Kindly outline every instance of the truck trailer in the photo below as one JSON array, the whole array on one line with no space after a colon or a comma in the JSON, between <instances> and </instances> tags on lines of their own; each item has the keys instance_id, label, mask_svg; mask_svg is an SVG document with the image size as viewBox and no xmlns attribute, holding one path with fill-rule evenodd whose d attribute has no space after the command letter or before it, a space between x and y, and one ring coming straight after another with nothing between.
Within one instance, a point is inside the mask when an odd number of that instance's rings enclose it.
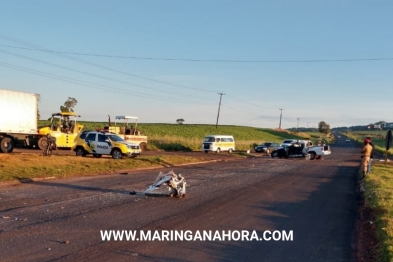
<instances>
[{"instance_id":1,"label":"truck trailer","mask_svg":"<svg viewBox=\"0 0 393 262\"><path fill-rule=\"evenodd\" d=\"M0 152L4 153L8 153L12 152L15 146L19 144L23 146L33 146L33 144L38 142L31 139L37 135L37 117L38 103L37 94L13 91L0 89L0 110L2 113L0 116Z\"/></svg>"}]
</instances>

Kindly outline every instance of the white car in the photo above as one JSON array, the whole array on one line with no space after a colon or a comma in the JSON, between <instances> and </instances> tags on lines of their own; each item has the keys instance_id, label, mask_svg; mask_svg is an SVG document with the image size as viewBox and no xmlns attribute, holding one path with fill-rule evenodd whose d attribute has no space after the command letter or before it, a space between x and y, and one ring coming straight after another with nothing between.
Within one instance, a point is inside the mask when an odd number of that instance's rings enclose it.
<instances>
[{"instance_id":1,"label":"white car","mask_svg":"<svg viewBox=\"0 0 393 262\"><path fill-rule=\"evenodd\" d=\"M299 140L295 139L286 139L279 145L282 147L286 147L292 145L292 144L297 142Z\"/></svg>"}]
</instances>

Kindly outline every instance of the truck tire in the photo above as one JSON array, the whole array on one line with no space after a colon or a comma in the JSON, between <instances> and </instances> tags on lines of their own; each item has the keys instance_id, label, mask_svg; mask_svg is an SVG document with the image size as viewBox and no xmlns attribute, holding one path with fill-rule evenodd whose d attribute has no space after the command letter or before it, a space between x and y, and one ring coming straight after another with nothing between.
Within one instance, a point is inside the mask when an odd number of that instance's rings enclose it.
<instances>
[{"instance_id":1,"label":"truck tire","mask_svg":"<svg viewBox=\"0 0 393 262\"><path fill-rule=\"evenodd\" d=\"M308 160L314 160L316 156L316 153L314 152L309 152L310 156L310 159Z\"/></svg>"},{"instance_id":2,"label":"truck tire","mask_svg":"<svg viewBox=\"0 0 393 262\"><path fill-rule=\"evenodd\" d=\"M113 149L112 154L111 154L113 159L121 159L122 157L122 152L118 149L114 148L116 149Z\"/></svg>"},{"instance_id":3,"label":"truck tire","mask_svg":"<svg viewBox=\"0 0 393 262\"><path fill-rule=\"evenodd\" d=\"M216 152L217 154L220 153L220 148L217 148Z\"/></svg>"},{"instance_id":4,"label":"truck tire","mask_svg":"<svg viewBox=\"0 0 393 262\"><path fill-rule=\"evenodd\" d=\"M141 152L143 152L147 151L148 147L147 149L147 144L143 142L139 144L139 145Z\"/></svg>"},{"instance_id":5,"label":"truck tire","mask_svg":"<svg viewBox=\"0 0 393 262\"><path fill-rule=\"evenodd\" d=\"M271 154L271 157L274 158L278 157L278 153L275 149Z\"/></svg>"},{"instance_id":6,"label":"truck tire","mask_svg":"<svg viewBox=\"0 0 393 262\"><path fill-rule=\"evenodd\" d=\"M40 138L37 143L40 150L45 150L47 145L47 138L44 136Z\"/></svg>"},{"instance_id":7,"label":"truck tire","mask_svg":"<svg viewBox=\"0 0 393 262\"><path fill-rule=\"evenodd\" d=\"M86 155L86 153L84 149L82 149L84 148L80 146L76 148L75 153L76 151L76 156L78 156L85 157Z\"/></svg>"},{"instance_id":8,"label":"truck tire","mask_svg":"<svg viewBox=\"0 0 393 262\"><path fill-rule=\"evenodd\" d=\"M14 147L14 141L9 137L2 137L0 141L0 151L4 153L11 153L13 151Z\"/></svg>"},{"instance_id":9,"label":"truck tire","mask_svg":"<svg viewBox=\"0 0 393 262\"><path fill-rule=\"evenodd\" d=\"M286 159L289 158L289 154L284 150L282 156L281 154L280 159L282 157Z\"/></svg>"},{"instance_id":10,"label":"truck tire","mask_svg":"<svg viewBox=\"0 0 393 262\"><path fill-rule=\"evenodd\" d=\"M230 148L228 151L229 154L232 154L233 152L234 151Z\"/></svg>"}]
</instances>

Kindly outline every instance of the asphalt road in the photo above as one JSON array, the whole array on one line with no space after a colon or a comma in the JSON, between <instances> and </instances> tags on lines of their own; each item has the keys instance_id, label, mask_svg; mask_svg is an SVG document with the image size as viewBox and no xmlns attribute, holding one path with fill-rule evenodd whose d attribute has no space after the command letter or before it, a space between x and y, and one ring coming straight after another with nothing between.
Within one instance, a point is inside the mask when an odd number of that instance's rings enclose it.
<instances>
[{"instance_id":1,"label":"asphalt road","mask_svg":"<svg viewBox=\"0 0 393 262\"><path fill-rule=\"evenodd\" d=\"M12 186L0 186L0 261L7 261L356 261L355 224L357 207L356 176L359 164L359 148L352 144L339 141L331 147L332 155L319 161L274 159L263 157L186 166L173 168L174 172L183 174L190 185L185 199L165 197L143 197L129 194L130 190L143 191L153 182L160 171L166 172L173 169L162 169L139 171L126 174L40 181ZM265 230L293 231L293 241L124 241L102 241L100 230L157 230L189 230L193 232L205 230L219 231L238 230L256 231L260 237Z\"/></svg>"}]
</instances>

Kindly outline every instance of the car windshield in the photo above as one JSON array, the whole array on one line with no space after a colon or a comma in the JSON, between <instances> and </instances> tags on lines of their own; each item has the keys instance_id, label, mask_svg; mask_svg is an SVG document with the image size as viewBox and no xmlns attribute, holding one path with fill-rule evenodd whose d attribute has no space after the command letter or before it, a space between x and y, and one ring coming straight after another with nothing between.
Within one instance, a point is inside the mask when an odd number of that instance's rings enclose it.
<instances>
[{"instance_id":1,"label":"car windshield","mask_svg":"<svg viewBox=\"0 0 393 262\"><path fill-rule=\"evenodd\" d=\"M107 137L111 140L116 142L125 141L124 139L119 136L111 134L112 135L107 135Z\"/></svg>"},{"instance_id":2,"label":"car windshield","mask_svg":"<svg viewBox=\"0 0 393 262\"><path fill-rule=\"evenodd\" d=\"M215 138L213 137L205 137L204 142L215 142Z\"/></svg>"},{"instance_id":3,"label":"car windshield","mask_svg":"<svg viewBox=\"0 0 393 262\"><path fill-rule=\"evenodd\" d=\"M284 140L283 144L284 143L292 143L294 141L292 140Z\"/></svg>"},{"instance_id":4,"label":"car windshield","mask_svg":"<svg viewBox=\"0 0 393 262\"><path fill-rule=\"evenodd\" d=\"M267 146L271 146L272 143L265 143L262 145Z\"/></svg>"}]
</instances>

